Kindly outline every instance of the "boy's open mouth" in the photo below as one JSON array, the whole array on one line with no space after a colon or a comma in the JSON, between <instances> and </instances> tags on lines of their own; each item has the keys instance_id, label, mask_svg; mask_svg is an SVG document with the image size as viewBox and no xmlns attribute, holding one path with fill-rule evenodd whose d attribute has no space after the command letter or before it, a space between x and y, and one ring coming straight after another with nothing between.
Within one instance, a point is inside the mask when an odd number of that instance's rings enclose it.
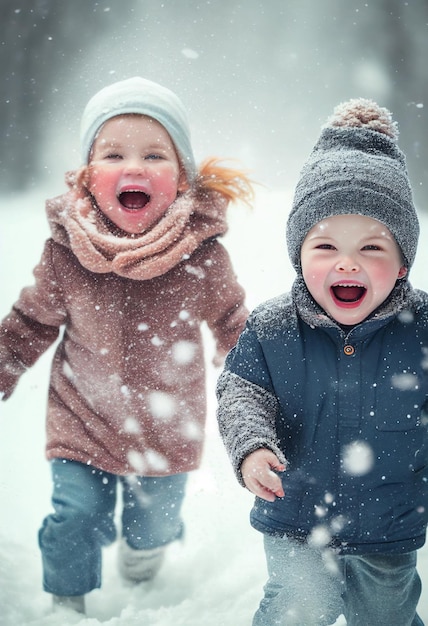
<instances>
[{"instance_id":1,"label":"boy's open mouth","mask_svg":"<svg viewBox=\"0 0 428 626\"><path fill-rule=\"evenodd\" d=\"M150 196L144 192L139 190L128 190L121 192L118 196L118 200L122 206L129 210L139 210L145 207L150 201Z\"/></svg>"},{"instance_id":2,"label":"boy's open mouth","mask_svg":"<svg viewBox=\"0 0 428 626\"><path fill-rule=\"evenodd\" d=\"M331 290L335 299L342 303L357 303L365 296L366 292L366 288L361 285L343 284L336 284L331 287Z\"/></svg>"}]
</instances>

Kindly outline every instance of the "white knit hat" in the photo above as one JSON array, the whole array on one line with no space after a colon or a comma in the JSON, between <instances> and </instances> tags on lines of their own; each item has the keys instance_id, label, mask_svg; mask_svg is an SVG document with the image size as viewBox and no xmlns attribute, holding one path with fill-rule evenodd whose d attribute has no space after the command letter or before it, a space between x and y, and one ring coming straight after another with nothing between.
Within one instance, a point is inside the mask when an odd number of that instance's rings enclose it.
<instances>
[{"instance_id":1,"label":"white knit hat","mask_svg":"<svg viewBox=\"0 0 428 626\"><path fill-rule=\"evenodd\" d=\"M193 180L197 171L190 138L190 131L186 113L183 103L172 91L156 83L140 77L133 77L110 85L102 89L91 98L86 106L82 117L80 133L81 153L83 163L88 163L91 147L102 125L108 120L116 116L124 114L141 114L149 116L159 122L168 132L174 144L186 173L189 183Z\"/></svg>"}]
</instances>

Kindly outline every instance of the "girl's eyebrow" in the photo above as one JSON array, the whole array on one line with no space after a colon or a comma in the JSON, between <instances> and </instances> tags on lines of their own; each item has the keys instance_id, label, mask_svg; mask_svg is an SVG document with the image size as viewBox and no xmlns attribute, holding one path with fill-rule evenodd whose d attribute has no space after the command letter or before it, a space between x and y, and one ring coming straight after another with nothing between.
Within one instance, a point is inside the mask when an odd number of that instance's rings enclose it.
<instances>
[{"instance_id":1,"label":"girl's eyebrow","mask_svg":"<svg viewBox=\"0 0 428 626\"><path fill-rule=\"evenodd\" d=\"M117 148L121 147L121 143L117 140L113 139L101 139L98 143L98 147L101 148Z\"/></svg>"},{"instance_id":2,"label":"girl's eyebrow","mask_svg":"<svg viewBox=\"0 0 428 626\"><path fill-rule=\"evenodd\" d=\"M101 139L98 144L99 148L103 149L104 148L123 148L124 146L122 142L113 138L111 139ZM144 146L144 151L157 150L157 151L162 150L166 151L168 148L161 142L152 142Z\"/></svg>"},{"instance_id":3,"label":"girl's eyebrow","mask_svg":"<svg viewBox=\"0 0 428 626\"><path fill-rule=\"evenodd\" d=\"M160 149L168 149L171 147L164 140L160 139L156 140L154 140L149 143L151 144L146 144L145 148L150 149L155 149L153 148Z\"/></svg>"}]
</instances>

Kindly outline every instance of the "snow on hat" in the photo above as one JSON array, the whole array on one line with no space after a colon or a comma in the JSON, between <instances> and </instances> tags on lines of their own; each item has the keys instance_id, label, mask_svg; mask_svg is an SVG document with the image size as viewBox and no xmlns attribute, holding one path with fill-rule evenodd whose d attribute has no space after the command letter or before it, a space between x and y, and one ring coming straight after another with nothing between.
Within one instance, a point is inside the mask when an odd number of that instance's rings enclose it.
<instances>
[{"instance_id":1,"label":"snow on hat","mask_svg":"<svg viewBox=\"0 0 428 626\"><path fill-rule=\"evenodd\" d=\"M82 116L80 134L81 152L83 163L88 163L92 145L103 124L113 117L125 114L143 114L151 117L160 123L168 132L173 142L187 174L188 182L192 181L196 174L196 167L190 139L190 131L184 106L180 99L170 90L156 83L140 77L133 77L110 85L102 89L91 98L86 106Z\"/></svg>"},{"instance_id":2,"label":"snow on hat","mask_svg":"<svg viewBox=\"0 0 428 626\"><path fill-rule=\"evenodd\" d=\"M301 172L287 224L287 243L289 256L295 268L299 271L301 246L308 231L318 222L330 216L342 214L356 214L368 216L382 222L390 230L401 249L406 266L410 269L415 257L419 233L419 226L403 152L397 147L398 128L389 111L366 99L353 99L338 106L323 128L319 139Z\"/></svg>"}]
</instances>

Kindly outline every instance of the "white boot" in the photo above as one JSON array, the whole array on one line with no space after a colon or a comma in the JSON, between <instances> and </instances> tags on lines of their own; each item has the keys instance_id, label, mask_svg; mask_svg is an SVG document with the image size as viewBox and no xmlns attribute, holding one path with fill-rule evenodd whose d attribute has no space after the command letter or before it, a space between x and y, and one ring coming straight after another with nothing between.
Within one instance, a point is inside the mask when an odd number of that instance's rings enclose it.
<instances>
[{"instance_id":1,"label":"white boot","mask_svg":"<svg viewBox=\"0 0 428 626\"><path fill-rule=\"evenodd\" d=\"M147 550L141 549L133 549L127 544L126 540L122 538L119 544L118 559L119 572L124 579L131 582L136 583L153 580L161 566L165 555L165 546Z\"/></svg>"},{"instance_id":2,"label":"white boot","mask_svg":"<svg viewBox=\"0 0 428 626\"><path fill-rule=\"evenodd\" d=\"M85 614L85 595L71 596L62 596L52 595L53 603L53 610L55 611L61 608L68 609L75 611L75 612Z\"/></svg>"}]
</instances>

